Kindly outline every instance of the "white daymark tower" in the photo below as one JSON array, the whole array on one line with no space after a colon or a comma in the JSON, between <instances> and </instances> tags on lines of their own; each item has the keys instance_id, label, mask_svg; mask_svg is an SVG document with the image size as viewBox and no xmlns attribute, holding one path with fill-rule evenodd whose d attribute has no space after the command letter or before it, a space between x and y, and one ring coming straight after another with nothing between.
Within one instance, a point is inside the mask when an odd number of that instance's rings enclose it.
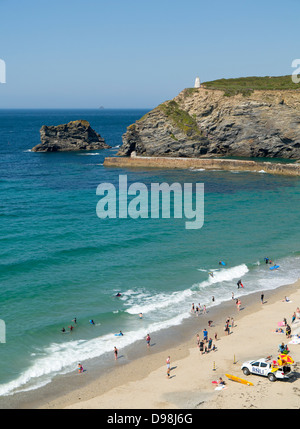
<instances>
[{"instance_id":1,"label":"white daymark tower","mask_svg":"<svg viewBox=\"0 0 300 429\"><path fill-rule=\"evenodd\" d=\"M194 87L196 88L200 88L201 87L200 78L198 77L196 77Z\"/></svg>"}]
</instances>

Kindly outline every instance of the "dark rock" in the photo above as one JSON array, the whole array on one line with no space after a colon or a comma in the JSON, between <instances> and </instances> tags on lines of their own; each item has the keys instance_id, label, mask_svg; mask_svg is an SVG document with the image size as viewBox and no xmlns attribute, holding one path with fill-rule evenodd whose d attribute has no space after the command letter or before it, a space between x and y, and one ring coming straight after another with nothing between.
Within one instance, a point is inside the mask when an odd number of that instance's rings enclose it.
<instances>
[{"instance_id":1,"label":"dark rock","mask_svg":"<svg viewBox=\"0 0 300 429\"><path fill-rule=\"evenodd\" d=\"M91 128L89 122L84 120L75 120L77 121L72 121L66 124L62 124L57 126L49 126L43 125L40 130L41 143L32 148L32 151L38 152L74 151L87 150L95 150L107 148L111 147L106 144L104 139L95 131Z\"/></svg>"}]
</instances>

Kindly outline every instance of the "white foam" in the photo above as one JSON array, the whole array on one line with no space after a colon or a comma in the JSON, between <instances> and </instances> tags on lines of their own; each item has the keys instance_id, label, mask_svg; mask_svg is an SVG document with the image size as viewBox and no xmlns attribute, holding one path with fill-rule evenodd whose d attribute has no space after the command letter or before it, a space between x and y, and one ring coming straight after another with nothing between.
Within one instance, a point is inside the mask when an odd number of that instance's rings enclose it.
<instances>
[{"instance_id":1,"label":"white foam","mask_svg":"<svg viewBox=\"0 0 300 429\"><path fill-rule=\"evenodd\" d=\"M213 276L209 276L207 280L202 282L198 284L199 289L209 286L213 284L225 282L230 282L235 279L240 278L246 274L249 270L246 264L242 264L237 266L229 268L224 268L217 270L213 271Z\"/></svg>"},{"instance_id":2,"label":"white foam","mask_svg":"<svg viewBox=\"0 0 300 429\"><path fill-rule=\"evenodd\" d=\"M81 153L76 155L83 156L89 156L100 155L100 153Z\"/></svg>"},{"instance_id":3,"label":"white foam","mask_svg":"<svg viewBox=\"0 0 300 429\"><path fill-rule=\"evenodd\" d=\"M162 294L150 295L144 294L138 297L138 303L131 301L130 300L129 304L134 304L124 311L130 314L138 314L141 312L145 314L166 308L175 304L179 304L186 301L187 298L192 296L193 292L189 289L185 290L171 293L172 294Z\"/></svg>"}]
</instances>

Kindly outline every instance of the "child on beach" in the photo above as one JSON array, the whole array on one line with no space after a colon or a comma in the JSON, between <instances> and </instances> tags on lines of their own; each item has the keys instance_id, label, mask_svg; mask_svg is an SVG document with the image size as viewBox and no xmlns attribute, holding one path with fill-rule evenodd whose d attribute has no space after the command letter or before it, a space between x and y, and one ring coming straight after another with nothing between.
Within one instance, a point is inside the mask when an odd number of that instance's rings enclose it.
<instances>
[{"instance_id":1,"label":"child on beach","mask_svg":"<svg viewBox=\"0 0 300 429\"><path fill-rule=\"evenodd\" d=\"M149 334L148 333L146 338L147 346L149 349L150 345L150 341L151 339Z\"/></svg>"},{"instance_id":2,"label":"child on beach","mask_svg":"<svg viewBox=\"0 0 300 429\"><path fill-rule=\"evenodd\" d=\"M81 364L79 362L78 365L78 372L81 373L83 372L83 368Z\"/></svg>"}]
</instances>

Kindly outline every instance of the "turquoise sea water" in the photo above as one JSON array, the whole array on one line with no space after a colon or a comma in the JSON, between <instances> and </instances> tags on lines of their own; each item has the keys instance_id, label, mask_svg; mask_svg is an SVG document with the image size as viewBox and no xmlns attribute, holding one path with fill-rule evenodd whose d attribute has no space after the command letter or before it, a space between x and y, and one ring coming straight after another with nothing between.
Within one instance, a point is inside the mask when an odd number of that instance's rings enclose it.
<instances>
[{"instance_id":1,"label":"turquoise sea water","mask_svg":"<svg viewBox=\"0 0 300 429\"><path fill-rule=\"evenodd\" d=\"M270 175L263 173L192 170L128 170L103 167L104 157L115 155L126 127L145 114L144 110L7 110L0 112L0 318L6 323L6 343L0 344L0 359L5 370L0 373L0 396L48 383L56 374L76 370L77 363L112 352L115 342L121 348L162 329L182 323L190 314L191 302L212 305L211 297L215 296L215 304L231 299L232 291L237 296L290 283L300 278L299 178ZM182 183L204 183L204 226L198 230L185 230L185 219L98 219L95 209L100 197L96 195L97 186L104 182L112 183L117 187L120 174L126 174L130 183L141 182L149 186L152 182ZM87 119L113 149L83 153L33 153L29 150L39 142L39 129L43 124L54 125L77 119ZM271 272L263 260L267 256L280 265L280 269ZM78 324L71 334L62 334L60 330L71 325L75 316ZM236 281L243 278L244 289L237 290ZM116 338L114 334L122 330L125 336ZM225 261L227 266L220 268L219 260ZM138 315L141 311L144 317L141 325ZM89 319L95 320L95 326L90 326ZM123 295L119 298L114 297L118 291ZM214 278L208 274L214 269Z\"/></svg>"}]
</instances>

